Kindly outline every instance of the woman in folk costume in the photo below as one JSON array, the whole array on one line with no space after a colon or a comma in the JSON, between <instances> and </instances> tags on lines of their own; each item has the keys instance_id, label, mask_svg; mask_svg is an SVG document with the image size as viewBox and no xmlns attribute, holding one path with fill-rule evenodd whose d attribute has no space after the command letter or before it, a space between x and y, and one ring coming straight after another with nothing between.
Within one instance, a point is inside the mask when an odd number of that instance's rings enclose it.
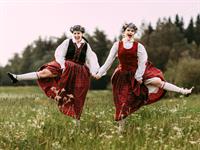
<instances>
[{"instance_id":1,"label":"woman in folk costume","mask_svg":"<svg viewBox=\"0 0 200 150\"><path fill-rule=\"evenodd\" d=\"M161 71L153 66L152 63L147 60L147 53L144 47L141 43L134 41L133 37L137 30L137 27L133 23L129 23L124 25L122 29L123 34L124 38L120 41L115 42L111 49L108 57L103 66L99 70L95 78L98 79L106 73L106 72L111 66L117 55L119 60L119 64L112 76L112 81L114 101L116 110L115 116L115 120L119 122L119 130L123 129L125 121L124 120L127 116L134 112L144 105L150 104L157 101L162 98L167 91L172 91L177 92L183 94L189 94L192 92L192 88L190 89L184 89L172 84L165 81L163 74Z\"/></svg>"},{"instance_id":2,"label":"woman in folk costume","mask_svg":"<svg viewBox=\"0 0 200 150\"><path fill-rule=\"evenodd\" d=\"M55 52L55 60L44 65L37 72L33 72L19 75L8 73L8 76L12 79L13 83L23 80L33 80L37 78L38 84L48 97L55 99L58 103L59 108L61 112L76 119L78 125L86 96L90 83L90 75L95 75L99 68L99 66L96 54L93 52L89 44L82 35L85 31L84 27L77 25L72 27L70 29L73 35L71 39L67 39L62 42L57 48Z\"/></svg>"}]
</instances>

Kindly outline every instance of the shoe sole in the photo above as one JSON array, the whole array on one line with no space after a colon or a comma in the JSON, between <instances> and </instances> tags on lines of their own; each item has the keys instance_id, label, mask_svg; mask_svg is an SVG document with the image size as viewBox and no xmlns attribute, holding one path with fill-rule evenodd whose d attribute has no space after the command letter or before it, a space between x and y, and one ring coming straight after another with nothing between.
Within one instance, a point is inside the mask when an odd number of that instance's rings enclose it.
<instances>
[{"instance_id":1,"label":"shoe sole","mask_svg":"<svg viewBox=\"0 0 200 150\"><path fill-rule=\"evenodd\" d=\"M14 78L12 74L8 72L7 74L12 81L12 83L17 83L19 81L15 78Z\"/></svg>"}]
</instances>

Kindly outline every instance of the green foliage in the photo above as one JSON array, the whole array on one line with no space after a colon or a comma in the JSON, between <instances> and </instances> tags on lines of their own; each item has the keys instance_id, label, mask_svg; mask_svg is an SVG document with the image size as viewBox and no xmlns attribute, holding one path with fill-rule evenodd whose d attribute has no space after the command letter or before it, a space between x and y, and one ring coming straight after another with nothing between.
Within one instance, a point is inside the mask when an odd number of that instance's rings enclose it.
<instances>
[{"instance_id":1,"label":"green foliage","mask_svg":"<svg viewBox=\"0 0 200 150\"><path fill-rule=\"evenodd\" d=\"M196 28L195 26L195 34L194 35L196 44L199 46L200 46L200 13L197 17L195 24Z\"/></svg>"},{"instance_id":2,"label":"green foliage","mask_svg":"<svg viewBox=\"0 0 200 150\"><path fill-rule=\"evenodd\" d=\"M165 74L168 81L175 83L178 85L189 88L193 86L195 87L194 91L196 92L200 92L200 60L195 59L191 58L182 58L175 66L174 63L171 63L168 68L169 68L166 72Z\"/></svg>"},{"instance_id":3,"label":"green foliage","mask_svg":"<svg viewBox=\"0 0 200 150\"><path fill-rule=\"evenodd\" d=\"M162 23L161 19L157 24L155 31L153 31L149 32L149 28L147 29L146 34L142 36L141 41L143 41L149 56L149 59L159 68L164 71L165 71L167 62L170 58L170 53L173 48L173 44L176 43L180 42L184 40L184 36L183 35L176 26L170 22L167 22L167 20L164 20Z\"/></svg>"},{"instance_id":4,"label":"green foliage","mask_svg":"<svg viewBox=\"0 0 200 150\"><path fill-rule=\"evenodd\" d=\"M185 37L187 38L188 42L189 43L193 42L195 38L194 36L195 34L194 35L195 31L194 25L193 18L192 19L191 17L190 22L185 32Z\"/></svg>"},{"instance_id":5,"label":"green foliage","mask_svg":"<svg viewBox=\"0 0 200 150\"><path fill-rule=\"evenodd\" d=\"M10 71L18 73L20 73L20 68L19 64L21 63L21 59L19 55L20 54L15 53L13 58L9 60L8 65L5 67L10 68Z\"/></svg>"},{"instance_id":6,"label":"green foliage","mask_svg":"<svg viewBox=\"0 0 200 150\"><path fill-rule=\"evenodd\" d=\"M175 80L175 82L180 83L180 85L190 87L194 86L195 87L195 91L196 91L200 92L200 60L190 59L184 59L180 61L177 66L177 76Z\"/></svg>"},{"instance_id":7,"label":"green foliage","mask_svg":"<svg viewBox=\"0 0 200 150\"><path fill-rule=\"evenodd\" d=\"M174 21L175 24L179 29L182 34L184 31L184 26L183 28L184 22L182 16L180 21L180 19L178 14L176 14L175 19L175 23Z\"/></svg>"}]
</instances>

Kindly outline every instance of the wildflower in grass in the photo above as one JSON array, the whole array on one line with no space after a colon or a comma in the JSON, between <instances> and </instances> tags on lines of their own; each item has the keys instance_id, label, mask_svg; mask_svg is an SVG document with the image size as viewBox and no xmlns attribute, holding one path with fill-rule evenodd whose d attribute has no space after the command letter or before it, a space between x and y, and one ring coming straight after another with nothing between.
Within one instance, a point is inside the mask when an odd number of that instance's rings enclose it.
<instances>
[{"instance_id":1,"label":"wildflower in grass","mask_svg":"<svg viewBox=\"0 0 200 150\"><path fill-rule=\"evenodd\" d=\"M39 97L35 97L35 101L37 101L41 99Z\"/></svg>"},{"instance_id":2,"label":"wildflower in grass","mask_svg":"<svg viewBox=\"0 0 200 150\"><path fill-rule=\"evenodd\" d=\"M105 135L104 137L107 139L109 139L113 138L113 135Z\"/></svg>"},{"instance_id":3,"label":"wildflower in grass","mask_svg":"<svg viewBox=\"0 0 200 150\"><path fill-rule=\"evenodd\" d=\"M155 140L154 142L155 144L159 142L160 141Z\"/></svg>"},{"instance_id":4,"label":"wildflower in grass","mask_svg":"<svg viewBox=\"0 0 200 150\"><path fill-rule=\"evenodd\" d=\"M136 130L140 131L142 129L140 127L136 127Z\"/></svg>"},{"instance_id":5,"label":"wildflower in grass","mask_svg":"<svg viewBox=\"0 0 200 150\"><path fill-rule=\"evenodd\" d=\"M163 128L160 128L159 131L162 132L163 132Z\"/></svg>"},{"instance_id":6,"label":"wildflower in grass","mask_svg":"<svg viewBox=\"0 0 200 150\"><path fill-rule=\"evenodd\" d=\"M190 144L197 144L199 142L195 141L189 141Z\"/></svg>"},{"instance_id":7,"label":"wildflower in grass","mask_svg":"<svg viewBox=\"0 0 200 150\"><path fill-rule=\"evenodd\" d=\"M177 108L175 106L175 108L168 110L173 113L177 112Z\"/></svg>"},{"instance_id":8,"label":"wildflower in grass","mask_svg":"<svg viewBox=\"0 0 200 150\"><path fill-rule=\"evenodd\" d=\"M105 115L105 111L101 111L100 110L99 115L104 116Z\"/></svg>"},{"instance_id":9,"label":"wildflower in grass","mask_svg":"<svg viewBox=\"0 0 200 150\"><path fill-rule=\"evenodd\" d=\"M99 137L103 137L107 134L104 132L100 134Z\"/></svg>"},{"instance_id":10,"label":"wildflower in grass","mask_svg":"<svg viewBox=\"0 0 200 150\"><path fill-rule=\"evenodd\" d=\"M60 141L56 141L52 143L52 149L57 149L55 150L60 149L62 148L59 142Z\"/></svg>"},{"instance_id":11,"label":"wildflower in grass","mask_svg":"<svg viewBox=\"0 0 200 150\"><path fill-rule=\"evenodd\" d=\"M152 128L156 130L157 128L157 126L155 126Z\"/></svg>"},{"instance_id":12,"label":"wildflower in grass","mask_svg":"<svg viewBox=\"0 0 200 150\"><path fill-rule=\"evenodd\" d=\"M174 126L173 129L174 130L178 132L181 132L182 130L182 129L176 126Z\"/></svg>"},{"instance_id":13,"label":"wildflower in grass","mask_svg":"<svg viewBox=\"0 0 200 150\"><path fill-rule=\"evenodd\" d=\"M182 129L176 126L175 127L174 125L173 130L176 131L176 136L175 134L176 138L181 138L183 135Z\"/></svg>"},{"instance_id":14,"label":"wildflower in grass","mask_svg":"<svg viewBox=\"0 0 200 150\"><path fill-rule=\"evenodd\" d=\"M192 116L190 114L189 116L181 117L179 118L184 119L191 119Z\"/></svg>"}]
</instances>

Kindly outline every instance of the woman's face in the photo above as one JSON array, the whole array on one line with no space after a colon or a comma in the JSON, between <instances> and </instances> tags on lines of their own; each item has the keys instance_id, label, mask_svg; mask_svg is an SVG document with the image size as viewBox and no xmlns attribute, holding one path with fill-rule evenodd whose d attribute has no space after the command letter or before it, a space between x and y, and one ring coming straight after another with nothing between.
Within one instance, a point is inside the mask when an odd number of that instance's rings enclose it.
<instances>
[{"instance_id":1,"label":"woman's face","mask_svg":"<svg viewBox=\"0 0 200 150\"><path fill-rule=\"evenodd\" d=\"M74 31L73 34L74 37L77 43L78 43L82 40L83 34L81 31Z\"/></svg>"},{"instance_id":2,"label":"woman's face","mask_svg":"<svg viewBox=\"0 0 200 150\"><path fill-rule=\"evenodd\" d=\"M125 32L124 30L124 35L127 40L131 40L133 37L135 33L134 29L132 28L126 28Z\"/></svg>"}]
</instances>

